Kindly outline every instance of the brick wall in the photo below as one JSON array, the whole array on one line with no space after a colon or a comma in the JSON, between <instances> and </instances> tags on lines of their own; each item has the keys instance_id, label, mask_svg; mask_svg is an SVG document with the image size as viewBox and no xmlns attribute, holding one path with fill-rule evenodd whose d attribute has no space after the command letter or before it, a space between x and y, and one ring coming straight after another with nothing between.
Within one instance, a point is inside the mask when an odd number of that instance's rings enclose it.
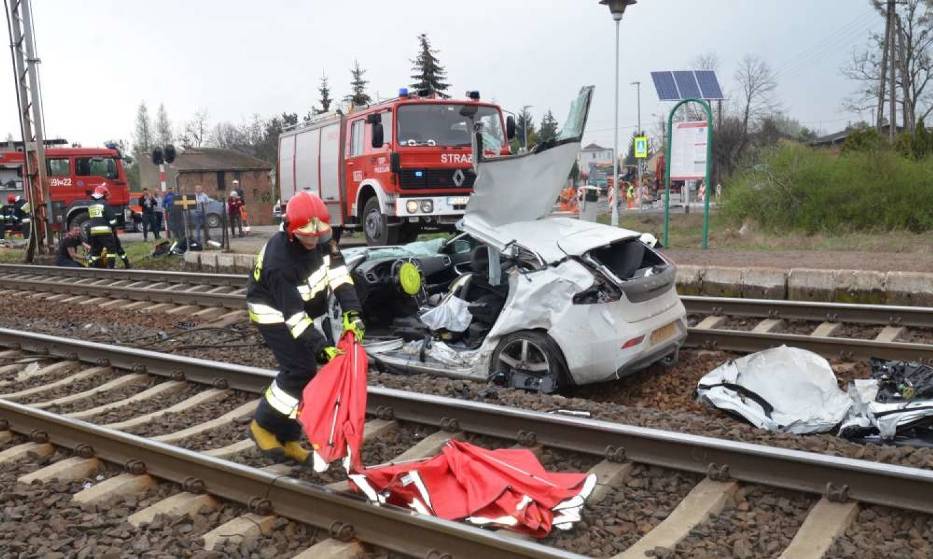
<instances>
[{"instance_id":1,"label":"brick wall","mask_svg":"<svg viewBox=\"0 0 933 559\"><path fill-rule=\"evenodd\" d=\"M227 171L222 174L223 185L218 185L218 172L212 171L180 171L178 180L179 188L182 193L193 193L195 184L201 184L205 193L214 199L225 200L233 187L233 180L237 179L240 183L240 187L244 192L244 201L251 225L266 225L273 224L272 209L275 202L271 179L268 171Z\"/></svg>"}]
</instances>

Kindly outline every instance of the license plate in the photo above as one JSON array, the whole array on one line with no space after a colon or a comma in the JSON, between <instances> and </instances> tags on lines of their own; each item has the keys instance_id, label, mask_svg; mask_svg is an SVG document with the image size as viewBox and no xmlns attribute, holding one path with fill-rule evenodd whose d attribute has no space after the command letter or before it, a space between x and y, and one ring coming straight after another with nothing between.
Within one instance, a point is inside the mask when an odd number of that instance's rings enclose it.
<instances>
[{"instance_id":1,"label":"license plate","mask_svg":"<svg viewBox=\"0 0 933 559\"><path fill-rule=\"evenodd\" d=\"M667 340L675 336L677 332L677 325L675 321L653 331L650 336L650 341L651 345L655 345L659 343Z\"/></svg>"},{"instance_id":2,"label":"license plate","mask_svg":"<svg viewBox=\"0 0 933 559\"><path fill-rule=\"evenodd\" d=\"M448 203L453 206L460 205L465 205L469 202L469 197L465 196L460 197L448 197Z\"/></svg>"}]
</instances>

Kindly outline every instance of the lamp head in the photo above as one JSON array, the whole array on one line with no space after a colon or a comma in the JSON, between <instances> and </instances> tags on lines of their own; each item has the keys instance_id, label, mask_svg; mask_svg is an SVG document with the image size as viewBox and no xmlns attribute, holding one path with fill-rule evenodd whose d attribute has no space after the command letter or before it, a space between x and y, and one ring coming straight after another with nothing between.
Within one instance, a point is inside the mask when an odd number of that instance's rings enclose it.
<instances>
[{"instance_id":1,"label":"lamp head","mask_svg":"<svg viewBox=\"0 0 933 559\"><path fill-rule=\"evenodd\" d=\"M637 0L600 0L600 4L607 5L609 8L613 18L616 21L620 21L622 18L626 8L630 5L637 3Z\"/></svg>"}]
</instances>

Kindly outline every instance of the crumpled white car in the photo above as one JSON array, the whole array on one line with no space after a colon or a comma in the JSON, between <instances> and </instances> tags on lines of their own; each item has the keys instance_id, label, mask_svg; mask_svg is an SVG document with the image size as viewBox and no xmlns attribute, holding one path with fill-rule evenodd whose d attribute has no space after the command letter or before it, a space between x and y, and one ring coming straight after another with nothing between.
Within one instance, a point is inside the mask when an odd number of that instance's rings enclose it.
<instances>
[{"instance_id":1,"label":"crumpled white car","mask_svg":"<svg viewBox=\"0 0 933 559\"><path fill-rule=\"evenodd\" d=\"M675 290L675 265L642 240L639 232L568 218L547 218L578 154L594 88L585 86L576 98L558 140L526 154L494 158L477 157L474 165L477 176L458 236L394 247L345 249L362 302L368 329L367 351L379 367L405 373L419 372L474 379L496 377L513 386L550 392L563 387L618 379L657 362L673 363L687 334L686 311ZM484 152L475 144L473 154Z\"/></svg>"}]
</instances>

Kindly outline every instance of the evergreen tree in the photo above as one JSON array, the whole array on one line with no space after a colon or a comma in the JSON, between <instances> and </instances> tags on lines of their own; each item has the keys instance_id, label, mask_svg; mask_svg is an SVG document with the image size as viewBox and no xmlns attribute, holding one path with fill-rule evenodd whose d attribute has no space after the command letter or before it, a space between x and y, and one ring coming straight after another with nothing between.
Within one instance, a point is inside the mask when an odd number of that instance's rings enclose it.
<instances>
[{"instance_id":1,"label":"evergreen tree","mask_svg":"<svg viewBox=\"0 0 933 559\"><path fill-rule=\"evenodd\" d=\"M153 142L152 123L150 119L145 101L142 101L137 110L135 126L133 137L134 151L138 158L140 154L146 155L151 149Z\"/></svg>"},{"instance_id":2,"label":"evergreen tree","mask_svg":"<svg viewBox=\"0 0 933 559\"><path fill-rule=\"evenodd\" d=\"M528 111L524 111L518 115L516 126L516 132L515 137L511 142L511 149L512 153L518 153L524 145L526 126L527 128L527 147L529 149L538 143L538 134L535 128L532 115Z\"/></svg>"},{"instance_id":3,"label":"evergreen tree","mask_svg":"<svg viewBox=\"0 0 933 559\"><path fill-rule=\"evenodd\" d=\"M542 119L540 127L537 137L539 143L544 143L556 139L558 135L558 123L551 110L548 110Z\"/></svg>"},{"instance_id":4,"label":"evergreen tree","mask_svg":"<svg viewBox=\"0 0 933 559\"><path fill-rule=\"evenodd\" d=\"M917 123L915 132L912 137L911 146L912 155L918 160L923 159L933 151L933 139L930 135L925 126L924 119L920 118Z\"/></svg>"},{"instance_id":5,"label":"evergreen tree","mask_svg":"<svg viewBox=\"0 0 933 559\"><path fill-rule=\"evenodd\" d=\"M333 101L328 83L328 79L326 75L322 75L320 82L319 91L320 98L319 102L321 107L319 112L324 113L328 112Z\"/></svg>"},{"instance_id":6,"label":"evergreen tree","mask_svg":"<svg viewBox=\"0 0 933 559\"><path fill-rule=\"evenodd\" d=\"M371 97L366 91L366 85L370 82L362 78L366 71L361 68L358 61L354 60L354 67L351 71L352 78L351 83L351 87L352 93L344 98L355 106L363 106L368 105L371 101Z\"/></svg>"},{"instance_id":7,"label":"evergreen tree","mask_svg":"<svg viewBox=\"0 0 933 559\"><path fill-rule=\"evenodd\" d=\"M441 66L436 55L439 51L432 49L426 34L422 33L418 37L420 51L417 57L411 61L414 65L412 69L414 73L411 77L415 81L410 85L415 91L426 90L443 98L450 98L446 93L451 85L443 81L447 78L445 67Z\"/></svg>"},{"instance_id":8,"label":"evergreen tree","mask_svg":"<svg viewBox=\"0 0 933 559\"><path fill-rule=\"evenodd\" d=\"M155 123L155 132L154 136L155 144L159 146L164 146L173 143L173 134L170 121L169 120L164 106L161 102L157 112Z\"/></svg>"}]
</instances>

